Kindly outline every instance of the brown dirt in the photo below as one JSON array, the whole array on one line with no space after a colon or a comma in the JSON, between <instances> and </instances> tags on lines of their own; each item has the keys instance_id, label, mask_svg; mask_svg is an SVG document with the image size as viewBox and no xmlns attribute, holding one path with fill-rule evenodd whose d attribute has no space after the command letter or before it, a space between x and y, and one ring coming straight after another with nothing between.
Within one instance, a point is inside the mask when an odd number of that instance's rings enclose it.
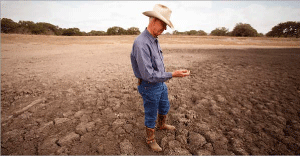
<instances>
[{"instance_id":1,"label":"brown dirt","mask_svg":"<svg viewBox=\"0 0 300 156\"><path fill-rule=\"evenodd\" d=\"M20 35L13 35L1 34L1 150L4 155L15 154L38 155L62 154L83 155L134 154L138 155L171 154L192 155L201 154L258 154L262 155L273 154L300 154L300 57L299 39L266 38L252 38L169 36L161 36L159 40L164 51L166 70L187 69L191 70L191 76L184 78L174 78L167 82L171 106L168 122L176 126L177 130L173 132L157 131L156 135L158 143L163 147L164 151L160 153L153 152L146 146L142 103L142 99L137 91L136 80L133 74L129 57L133 41L136 36L76 37Z\"/></svg>"}]
</instances>

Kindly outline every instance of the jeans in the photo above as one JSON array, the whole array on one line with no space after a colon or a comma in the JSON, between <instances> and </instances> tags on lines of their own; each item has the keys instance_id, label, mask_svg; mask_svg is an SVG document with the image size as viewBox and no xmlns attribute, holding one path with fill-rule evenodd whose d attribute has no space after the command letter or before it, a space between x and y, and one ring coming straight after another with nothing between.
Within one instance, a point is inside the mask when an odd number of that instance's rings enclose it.
<instances>
[{"instance_id":1,"label":"jeans","mask_svg":"<svg viewBox=\"0 0 300 156\"><path fill-rule=\"evenodd\" d=\"M143 99L144 110L145 114L145 126L149 128L155 128L156 121L158 112L161 115L165 115L169 112L170 106L168 98L168 89L165 83L161 82L154 84L149 83L145 81L142 81L141 85L138 86L138 90L141 95Z\"/></svg>"}]
</instances>

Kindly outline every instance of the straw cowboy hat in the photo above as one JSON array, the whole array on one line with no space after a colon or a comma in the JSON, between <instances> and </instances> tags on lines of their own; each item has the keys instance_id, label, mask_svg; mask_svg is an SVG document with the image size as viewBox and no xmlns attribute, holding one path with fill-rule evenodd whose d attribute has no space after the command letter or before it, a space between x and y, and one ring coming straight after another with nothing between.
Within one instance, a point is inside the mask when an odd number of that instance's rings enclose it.
<instances>
[{"instance_id":1,"label":"straw cowboy hat","mask_svg":"<svg viewBox=\"0 0 300 156\"><path fill-rule=\"evenodd\" d=\"M170 28L174 29L174 27L171 21L170 22L170 17L172 12L169 8L165 6L160 4L156 4L153 9L153 11L149 11L143 12L144 15L150 17L154 17L159 19L166 23Z\"/></svg>"}]
</instances>

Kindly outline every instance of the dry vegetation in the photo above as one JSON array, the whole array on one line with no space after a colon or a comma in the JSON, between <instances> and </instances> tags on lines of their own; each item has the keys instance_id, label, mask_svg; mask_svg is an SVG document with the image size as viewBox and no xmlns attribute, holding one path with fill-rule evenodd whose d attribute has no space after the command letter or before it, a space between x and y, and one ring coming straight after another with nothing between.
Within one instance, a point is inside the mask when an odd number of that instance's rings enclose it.
<instances>
[{"instance_id":1,"label":"dry vegetation","mask_svg":"<svg viewBox=\"0 0 300 156\"><path fill-rule=\"evenodd\" d=\"M184 78L173 78L167 83L171 105L168 122L176 126L177 130L173 132L157 131L157 141L163 147L164 151L160 153L152 152L147 146L145 140L144 117L141 96L137 93L136 80L132 71L129 55L135 36L68 37L57 36L1 34L1 150L3 155L14 154L22 155L53 154L89 154L134 154L138 155L155 154L258 154L262 155L275 154L300 154L300 111L300 72L300 40L287 38L256 38L171 36L164 35L159 38L164 54L166 70L185 69L191 70L192 76Z\"/></svg>"},{"instance_id":2,"label":"dry vegetation","mask_svg":"<svg viewBox=\"0 0 300 156\"><path fill-rule=\"evenodd\" d=\"M255 46L274 46L283 48L287 47L291 48L295 47L296 48L300 46L300 39L295 38L291 38L257 37L236 37L214 36L195 36L173 35L163 35L159 37L161 45L169 44L174 45L183 44L189 46L189 44L202 46L205 45L230 45ZM17 43L27 43L46 44L55 45L78 44L82 45L91 44L132 44L136 36L125 35L123 36L60 36L38 35L39 36L34 35L6 34L1 34L2 44L8 43L12 44Z\"/></svg>"}]
</instances>

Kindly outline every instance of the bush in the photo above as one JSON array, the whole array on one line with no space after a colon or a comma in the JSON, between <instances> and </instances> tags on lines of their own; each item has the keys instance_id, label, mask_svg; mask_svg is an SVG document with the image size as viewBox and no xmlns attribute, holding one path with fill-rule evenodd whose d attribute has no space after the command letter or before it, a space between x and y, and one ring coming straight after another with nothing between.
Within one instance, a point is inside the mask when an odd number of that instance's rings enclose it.
<instances>
[{"instance_id":1,"label":"bush","mask_svg":"<svg viewBox=\"0 0 300 156\"><path fill-rule=\"evenodd\" d=\"M199 36L207 36L207 33L205 31L201 30L199 30L198 33Z\"/></svg>"},{"instance_id":2,"label":"bush","mask_svg":"<svg viewBox=\"0 0 300 156\"><path fill-rule=\"evenodd\" d=\"M139 35L141 33L139 29L140 28L132 27L127 29L127 34L130 35Z\"/></svg>"},{"instance_id":3,"label":"bush","mask_svg":"<svg viewBox=\"0 0 300 156\"><path fill-rule=\"evenodd\" d=\"M92 31L87 34L87 35L92 36L101 36L106 35L106 32L102 31L98 31L92 30Z\"/></svg>"},{"instance_id":4,"label":"bush","mask_svg":"<svg viewBox=\"0 0 300 156\"><path fill-rule=\"evenodd\" d=\"M256 37L258 34L256 29L255 29L249 24L238 23L238 25L237 23L232 32L233 37L234 36L249 37Z\"/></svg>"},{"instance_id":5,"label":"bush","mask_svg":"<svg viewBox=\"0 0 300 156\"><path fill-rule=\"evenodd\" d=\"M264 34L262 33L260 33L256 36L259 37L264 37Z\"/></svg>"},{"instance_id":6,"label":"bush","mask_svg":"<svg viewBox=\"0 0 300 156\"><path fill-rule=\"evenodd\" d=\"M77 28L70 28L63 30L63 31L62 35L67 36L81 36L82 35L82 31L81 33L80 30Z\"/></svg>"},{"instance_id":7,"label":"bush","mask_svg":"<svg viewBox=\"0 0 300 156\"><path fill-rule=\"evenodd\" d=\"M197 35L197 31L195 30L191 30L186 33L189 35Z\"/></svg>"},{"instance_id":8,"label":"bush","mask_svg":"<svg viewBox=\"0 0 300 156\"><path fill-rule=\"evenodd\" d=\"M201 36L205 36L208 34L202 30L196 31L197 30L193 30L182 32L180 32L176 30L175 31L174 30L172 34L175 35L194 35Z\"/></svg>"},{"instance_id":9,"label":"bush","mask_svg":"<svg viewBox=\"0 0 300 156\"><path fill-rule=\"evenodd\" d=\"M229 32L229 30L227 28L223 27L219 28L217 28L211 31L210 35L217 36L227 36Z\"/></svg>"},{"instance_id":10,"label":"bush","mask_svg":"<svg viewBox=\"0 0 300 156\"><path fill-rule=\"evenodd\" d=\"M176 30L174 32L173 30L173 35L187 35L188 34L186 30L186 32L180 32Z\"/></svg>"},{"instance_id":11,"label":"bush","mask_svg":"<svg viewBox=\"0 0 300 156\"><path fill-rule=\"evenodd\" d=\"M126 35L127 34L126 30L120 27L114 26L115 27L111 27L107 29L107 34L110 35Z\"/></svg>"}]
</instances>

